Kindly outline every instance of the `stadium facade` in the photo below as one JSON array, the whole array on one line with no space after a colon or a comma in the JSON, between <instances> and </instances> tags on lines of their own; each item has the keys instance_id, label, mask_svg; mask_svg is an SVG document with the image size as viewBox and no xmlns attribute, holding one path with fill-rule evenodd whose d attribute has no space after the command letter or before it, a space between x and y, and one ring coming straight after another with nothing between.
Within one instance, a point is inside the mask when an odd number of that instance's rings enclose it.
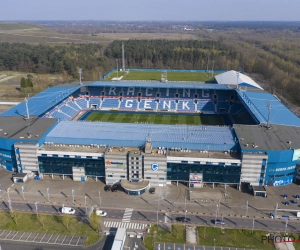
<instances>
[{"instance_id":1,"label":"stadium facade","mask_svg":"<svg viewBox=\"0 0 300 250\"><path fill-rule=\"evenodd\" d=\"M7 170L31 174L69 177L76 181L86 181L88 177L102 179L108 184L120 183L130 195L142 194L150 186L164 186L173 182L184 182L191 187L201 187L204 183L234 185L238 187L244 182L254 186L277 185L285 185L299 180L297 167L300 155L300 119L281 103L277 97L263 90L251 82L238 81L231 76L222 75L220 79L226 79L226 83L217 82L213 84L168 82L111 82L99 81L81 86L77 84L66 84L50 88L31 98L28 102L28 112L25 101L0 115L0 165ZM192 114L222 116L226 117L226 125L184 125L152 124L147 122L125 123L101 122L91 122L84 120L88 113L95 112L110 112L112 116L120 112L131 114L161 114L162 117L174 114L184 114L188 116Z\"/></svg>"}]
</instances>

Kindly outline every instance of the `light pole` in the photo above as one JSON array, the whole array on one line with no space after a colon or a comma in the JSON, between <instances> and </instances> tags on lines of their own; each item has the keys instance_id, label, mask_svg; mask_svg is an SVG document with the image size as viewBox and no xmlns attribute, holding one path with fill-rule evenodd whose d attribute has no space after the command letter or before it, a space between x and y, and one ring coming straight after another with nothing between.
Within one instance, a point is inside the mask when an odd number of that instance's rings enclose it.
<instances>
[{"instance_id":1,"label":"light pole","mask_svg":"<svg viewBox=\"0 0 300 250\"><path fill-rule=\"evenodd\" d=\"M248 200L246 203L246 218L248 214Z\"/></svg>"},{"instance_id":2,"label":"light pole","mask_svg":"<svg viewBox=\"0 0 300 250\"><path fill-rule=\"evenodd\" d=\"M73 206L75 204L74 201L75 194L74 189L72 189L72 193L73 201Z\"/></svg>"},{"instance_id":3,"label":"light pole","mask_svg":"<svg viewBox=\"0 0 300 250\"><path fill-rule=\"evenodd\" d=\"M217 221L217 211L218 211L218 207L216 208L216 216L215 216L215 227L216 227L216 221ZM217 205L218 206L218 205Z\"/></svg>"},{"instance_id":4,"label":"light pole","mask_svg":"<svg viewBox=\"0 0 300 250\"><path fill-rule=\"evenodd\" d=\"M118 79L118 59L116 59L116 63L117 73L117 81Z\"/></svg>"},{"instance_id":5,"label":"light pole","mask_svg":"<svg viewBox=\"0 0 300 250\"><path fill-rule=\"evenodd\" d=\"M252 228L252 232L253 234L255 220L255 217L253 217L253 223Z\"/></svg>"},{"instance_id":6,"label":"light pole","mask_svg":"<svg viewBox=\"0 0 300 250\"><path fill-rule=\"evenodd\" d=\"M36 200L35 205L36 211L37 217L38 215L38 202Z\"/></svg>"},{"instance_id":7,"label":"light pole","mask_svg":"<svg viewBox=\"0 0 300 250\"><path fill-rule=\"evenodd\" d=\"M99 204L101 208L101 193L99 189Z\"/></svg>"},{"instance_id":8,"label":"light pole","mask_svg":"<svg viewBox=\"0 0 300 250\"><path fill-rule=\"evenodd\" d=\"M12 212L12 204L10 199L9 198L8 203L10 212Z\"/></svg>"},{"instance_id":9,"label":"light pole","mask_svg":"<svg viewBox=\"0 0 300 250\"><path fill-rule=\"evenodd\" d=\"M158 229L158 214L160 202L161 197L159 193L158 201L157 212L157 231Z\"/></svg>"},{"instance_id":10,"label":"light pole","mask_svg":"<svg viewBox=\"0 0 300 250\"><path fill-rule=\"evenodd\" d=\"M288 224L288 220L286 219L285 230L285 234L286 236L286 232Z\"/></svg>"},{"instance_id":11,"label":"light pole","mask_svg":"<svg viewBox=\"0 0 300 250\"><path fill-rule=\"evenodd\" d=\"M87 216L87 207L86 200L87 196L85 196L85 202L86 214Z\"/></svg>"},{"instance_id":12,"label":"light pole","mask_svg":"<svg viewBox=\"0 0 300 250\"><path fill-rule=\"evenodd\" d=\"M101 82L102 75L101 71L99 71L99 79Z\"/></svg>"},{"instance_id":13,"label":"light pole","mask_svg":"<svg viewBox=\"0 0 300 250\"><path fill-rule=\"evenodd\" d=\"M278 202L277 204L276 202L275 215L275 219L277 216Z\"/></svg>"},{"instance_id":14,"label":"light pole","mask_svg":"<svg viewBox=\"0 0 300 250\"><path fill-rule=\"evenodd\" d=\"M8 200L10 200L9 191L10 190L7 190Z\"/></svg>"},{"instance_id":15,"label":"light pole","mask_svg":"<svg viewBox=\"0 0 300 250\"><path fill-rule=\"evenodd\" d=\"M50 202L49 196L50 194L50 190L51 189L47 188L48 202Z\"/></svg>"},{"instance_id":16,"label":"light pole","mask_svg":"<svg viewBox=\"0 0 300 250\"><path fill-rule=\"evenodd\" d=\"M238 90L238 86L239 76L239 72L236 72L237 80L237 87L236 87Z\"/></svg>"},{"instance_id":17,"label":"light pole","mask_svg":"<svg viewBox=\"0 0 300 250\"><path fill-rule=\"evenodd\" d=\"M24 193L25 189L24 191L24 186L22 186L22 187L23 200L25 200Z\"/></svg>"}]
</instances>

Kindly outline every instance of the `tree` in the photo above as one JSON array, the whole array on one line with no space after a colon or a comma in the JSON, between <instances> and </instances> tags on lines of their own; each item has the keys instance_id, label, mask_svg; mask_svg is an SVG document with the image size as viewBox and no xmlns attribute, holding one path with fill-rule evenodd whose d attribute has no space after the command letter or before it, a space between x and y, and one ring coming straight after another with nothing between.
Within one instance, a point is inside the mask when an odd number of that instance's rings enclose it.
<instances>
[{"instance_id":1,"label":"tree","mask_svg":"<svg viewBox=\"0 0 300 250\"><path fill-rule=\"evenodd\" d=\"M62 219L63 225L67 228L65 229L69 229L69 225L72 219L72 216L68 214L64 214L62 217Z\"/></svg>"},{"instance_id":2,"label":"tree","mask_svg":"<svg viewBox=\"0 0 300 250\"><path fill-rule=\"evenodd\" d=\"M21 79L20 86L22 88L26 88L26 80L23 76Z\"/></svg>"},{"instance_id":3,"label":"tree","mask_svg":"<svg viewBox=\"0 0 300 250\"><path fill-rule=\"evenodd\" d=\"M16 211L12 211L11 214L11 216L15 224L18 225L18 221L21 216L21 213Z\"/></svg>"},{"instance_id":4,"label":"tree","mask_svg":"<svg viewBox=\"0 0 300 250\"><path fill-rule=\"evenodd\" d=\"M95 212L91 213L91 214L89 218L89 222L92 228L95 232L100 233L100 222L101 216L97 216Z\"/></svg>"},{"instance_id":5,"label":"tree","mask_svg":"<svg viewBox=\"0 0 300 250\"><path fill-rule=\"evenodd\" d=\"M38 220L42 227L44 228L46 220L47 220L47 215L41 214L40 213L37 217Z\"/></svg>"}]
</instances>

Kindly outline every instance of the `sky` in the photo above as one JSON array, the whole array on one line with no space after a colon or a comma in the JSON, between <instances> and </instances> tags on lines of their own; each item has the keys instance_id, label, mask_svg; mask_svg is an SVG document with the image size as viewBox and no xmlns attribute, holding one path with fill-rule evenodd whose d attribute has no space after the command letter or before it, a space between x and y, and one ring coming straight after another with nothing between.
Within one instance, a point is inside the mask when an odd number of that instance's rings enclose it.
<instances>
[{"instance_id":1,"label":"sky","mask_svg":"<svg viewBox=\"0 0 300 250\"><path fill-rule=\"evenodd\" d=\"M200 0L80 0L0 0L0 20L4 21L15 20L102 20L125 21L218 21L300 21L300 0Z\"/></svg>"}]
</instances>

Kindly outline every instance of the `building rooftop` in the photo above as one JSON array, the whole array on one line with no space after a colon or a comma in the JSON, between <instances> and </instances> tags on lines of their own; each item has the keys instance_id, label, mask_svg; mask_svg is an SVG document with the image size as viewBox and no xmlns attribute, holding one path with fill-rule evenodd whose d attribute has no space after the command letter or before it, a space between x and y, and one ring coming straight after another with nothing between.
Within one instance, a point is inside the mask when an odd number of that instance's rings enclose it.
<instances>
[{"instance_id":1,"label":"building rooftop","mask_svg":"<svg viewBox=\"0 0 300 250\"><path fill-rule=\"evenodd\" d=\"M266 124L268 121L269 109L270 113L269 123L272 124L282 125L295 126L300 126L300 120L293 112L280 102L280 100L276 97L269 93L264 91L246 91L236 90L240 97L255 116L261 124Z\"/></svg>"},{"instance_id":2,"label":"building rooftop","mask_svg":"<svg viewBox=\"0 0 300 250\"><path fill-rule=\"evenodd\" d=\"M198 89L219 89L221 90L232 89L225 85L212 83L205 83L201 82L197 83L181 82L165 82L167 83L156 81L120 81L116 82L106 81L99 81L93 83L87 86L108 87L131 87L152 88L178 88L183 89L181 88Z\"/></svg>"},{"instance_id":3,"label":"building rooftop","mask_svg":"<svg viewBox=\"0 0 300 250\"><path fill-rule=\"evenodd\" d=\"M74 152L78 152L97 153L104 153L106 149L106 146L98 145L97 146L91 145L74 145L56 144L51 144L45 143L45 144L41 146L38 150L49 151L59 151Z\"/></svg>"},{"instance_id":4,"label":"building rooftop","mask_svg":"<svg viewBox=\"0 0 300 250\"><path fill-rule=\"evenodd\" d=\"M230 151L229 152L227 151L219 152L221 151L210 151L204 150L202 151L190 150L190 152L185 152L169 150L168 152L168 156L179 157L185 157L200 158L204 158L223 159L240 159L240 158L236 152Z\"/></svg>"},{"instance_id":5,"label":"building rooftop","mask_svg":"<svg viewBox=\"0 0 300 250\"><path fill-rule=\"evenodd\" d=\"M21 141L37 141L52 127L57 123L57 119L53 118L39 118L35 116L31 116L28 120L21 116L14 116L8 117L0 116L0 137L8 139L15 139Z\"/></svg>"},{"instance_id":6,"label":"building rooftop","mask_svg":"<svg viewBox=\"0 0 300 250\"><path fill-rule=\"evenodd\" d=\"M234 150L236 147L235 139L229 126L199 126L177 125L150 124L128 123L94 122L76 121L62 121L49 133L46 139L47 142L52 142L55 144L82 144L86 145L95 144L104 144L109 146L132 147L140 148L144 146L146 141L151 140L153 148L160 148L158 147L171 148L179 147L182 148L187 148L191 150L207 150L207 149L219 151Z\"/></svg>"},{"instance_id":7,"label":"building rooftop","mask_svg":"<svg viewBox=\"0 0 300 250\"><path fill-rule=\"evenodd\" d=\"M74 84L69 84L71 85L59 85L48 89L28 99L28 106L29 114L39 116L63 100L80 88L82 86L74 86ZM24 101L16 106L0 114L0 116L26 116L26 105Z\"/></svg>"},{"instance_id":8,"label":"building rooftop","mask_svg":"<svg viewBox=\"0 0 300 250\"><path fill-rule=\"evenodd\" d=\"M276 150L299 149L300 147L300 127L296 127L279 125L271 125L268 130L266 126L258 125L234 125L234 129L239 139L242 150Z\"/></svg>"}]
</instances>

